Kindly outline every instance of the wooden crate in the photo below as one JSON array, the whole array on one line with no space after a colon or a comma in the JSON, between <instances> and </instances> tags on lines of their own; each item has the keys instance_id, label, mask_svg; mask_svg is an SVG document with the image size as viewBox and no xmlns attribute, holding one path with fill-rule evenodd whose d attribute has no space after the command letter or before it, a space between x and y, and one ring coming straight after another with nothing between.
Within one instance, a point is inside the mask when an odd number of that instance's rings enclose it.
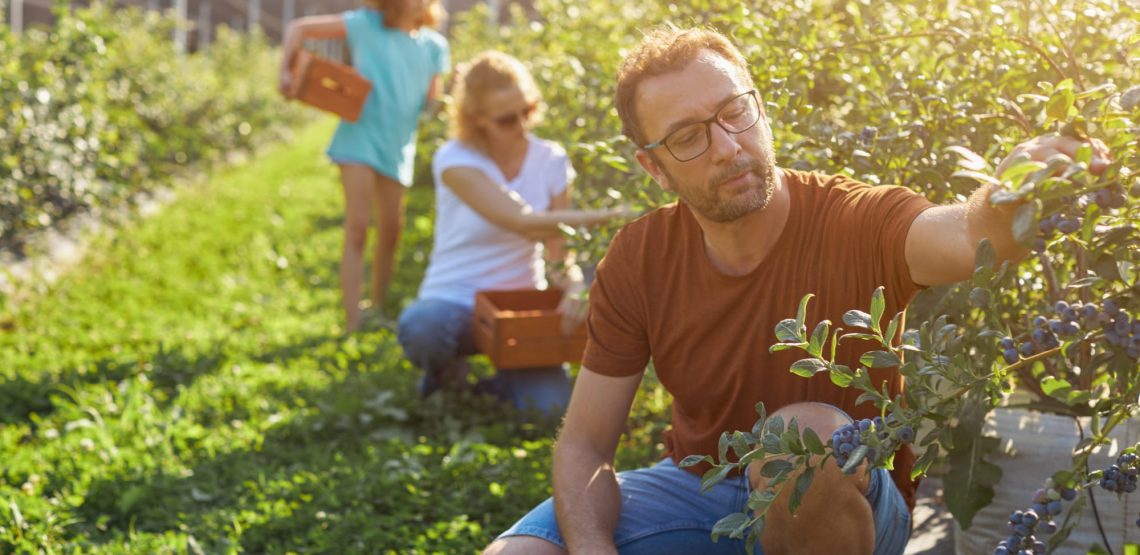
<instances>
[{"instance_id":1,"label":"wooden crate","mask_svg":"<svg viewBox=\"0 0 1140 555\"><path fill-rule=\"evenodd\" d=\"M580 362L586 343L585 323L571 335L565 337L561 332L561 316L555 311L563 295L560 289L541 290L481 291L476 294L473 328L475 342L479 351L487 355L498 369L512 369L558 365L564 362Z\"/></svg>"},{"instance_id":2,"label":"wooden crate","mask_svg":"<svg viewBox=\"0 0 1140 555\"><path fill-rule=\"evenodd\" d=\"M299 50L293 60L292 66L292 78L287 96L319 109L330 112L349 122L354 122L359 119L366 99L372 88L372 84L351 67L325 59L305 50Z\"/></svg>"}]
</instances>

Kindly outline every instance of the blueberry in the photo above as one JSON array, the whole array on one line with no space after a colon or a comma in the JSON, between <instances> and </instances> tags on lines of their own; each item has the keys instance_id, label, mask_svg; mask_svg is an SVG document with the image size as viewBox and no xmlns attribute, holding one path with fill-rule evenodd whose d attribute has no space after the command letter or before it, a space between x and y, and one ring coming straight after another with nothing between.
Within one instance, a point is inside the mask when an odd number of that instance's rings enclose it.
<instances>
[{"instance_id":1,"label":"blueberry","mask_svg":"<svg viewBox=\"0 0 1140 555\"><path fill-rule=\"evenodd\" d=\"M1017 350L1011 348L1003 350L1003 358L1007 364L1014 364L1020 359Z\"/></svg>"},{"instance_id":2,"label":"blueberry","mask_svg":"<svg viewBox=\"0 0 1140 555\"><path fill-rule=\"evenodd\" d=\"M1079 229L1079 220L1071 219L1066 219L1056 224L1056 227L1059 232L1063 234L1069 234L1073 233Z\"/></svg>"},{"instance_id":3,"label":"blueberry","mask_svg":"<svg viewBox=\"0 0 1140 555\"><path fill-rule=\"evenodd\" d=\"M1072 307L1069 307L1062 312L1062 316L1065 321L1071 322L1076 321L1079 317L1077 310Z\"/></svg>"},{"instance_id":4,"label":"blueberry","mask_svg":"<svg viewBox=\"0 0 1140 555\"><path fill-rule=\"evenodd\" d=\"M913 429L909 426L903 426L898 430L897 434L900 441L907 443L911 443L914 439L915 434Z\"/></svg>"},{"instance_id":5,"label":"blueberry","mask_svg":"<svg viewBox=\"0 0 1140 555\"><path fill-rule=\"evenodd\" d=\"M1051 534L1057 531L1057 527L1056 523L1050 520L1051 521L1047 521L1041 522L1037 529L1046 534Z\"/></svg>"},{"instance_id":6,"label":"blueberry","mask_svg":"<svg viewBox=\"0 0 1140 555\"><path fill-rule=\"evenodd\" d=\"M1083 306L1082 311L1082 316L1086 319L1090 319L1096 316L1098 311L1096 306L1090 303Z\"/></svg>"},{"instance_id":7,"label":"blueberry","mask_svg":"<svg viewBox=\"0 0 1140 555\"><path fill-rule=\"evenodd\" d=\"M1074 488L1070 488L1065 488L1061 490L1061 497L1066 501L1071 501L1076 498L1077 492Z\"/></svg>"},{"instance_id":8,"label":"blueberry","mask_svg":"<svg viewBox=\"0 0 1140 555\"><path fill-rule=\"evenodd\" d=\"M1026 357L1030 357L1036 354L1036 350L1033 344L1029 342L1026 342L1021 345L1020 351L1022 355Z\"/></svg>"},{"instance_id":9,"label":"blueberry","mask_svg":"<svg viewBox=\"0 0 1140 555\"><path fill-rule=\"evenodd\" d=\"M1033 324L1035 328L1043 328L1047 326L1049 320L1044 316L1038 315L1033 319Z\"/></svg>"},{"instance_id":10,"label":"blueberry","mask_svg":"<svg viewBox=\"0 0 1140 555\"><path fill-rule=\"evenodd\" d=\"M1061 501L1050 501L1047 506L1048 513L1052 515L1058 515L1062 513L1063 507Z\"/></svg>"},{"instance_id":11,"label":"blueberry","mask_svg":"<svg viewBox=\"0 0 1140 555\"><path fill-rule=\"evenodd\" d=\"M1063 300L1058 300L1054 306L1055 312L1059 314L1063 313L1066 309L1070 308L1068 303Z\"/></svg>"},{"instance_id":12,"label":"blueberry","mask_svg":"<svg viewBox=\"0 0 1140 555\"><path fill-rule=\"evenodd\" d=\"M1014 340L1010 337L1005 337L1000 340L999 345L1004 349L1015 348L1015 344Z\"/></svg>"}]
</instances>

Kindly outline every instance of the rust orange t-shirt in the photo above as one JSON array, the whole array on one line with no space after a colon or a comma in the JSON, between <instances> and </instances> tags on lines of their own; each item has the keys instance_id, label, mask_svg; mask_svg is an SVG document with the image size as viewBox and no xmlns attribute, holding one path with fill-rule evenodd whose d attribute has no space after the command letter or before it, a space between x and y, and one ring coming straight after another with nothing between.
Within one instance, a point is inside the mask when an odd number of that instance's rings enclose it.
<instances>
[{"instance_id":1,"label":"rust orange t-shirt","mask_svg":"<svg viewBox=\"0 0 1140 555\"><path fill-rule=\"evenodd\" d=\"M871 186L843 177L783 170L791 201L788 220L773 250L755 270L744 276L722 275L707 258L700 226L683 202L665 206L625 226L615 237L597 271L590 295L588 338L582 366L607 376L631 376L643 371L651 358L658 378L673 397L672 428L664 433L667 452L676 462L691 454L715 456L719 437L725 431L750 430L757 419L755 403L763 401L769 413L797 401L816 401L836 405L858 419L878 414L872 404L854 405L860 390L835 387L824 373L808 379L791 374L790 365L807 354L793 349L769 354L778 321L795 317L800 300L807 292L815 295L808 306L806 325L809 333L824 318L843 328L842 315L850 309L868 310L873 290L884 285L886 305L883 324L903 308L922 287L911 280L905 257L905 239L912 221L933 203L914 192L898 186ZM912 508L915 486L908 476L915 457L907 447L896 455L893 478ZM848 341L840 345L836 361L857 368L860 354L873 349L870 343ZM902 379L895 368L871 371L875 383L886 381L892 396L902 391ZM703 473L704 465L690 469Z\"/></svg>"}]
</instances>

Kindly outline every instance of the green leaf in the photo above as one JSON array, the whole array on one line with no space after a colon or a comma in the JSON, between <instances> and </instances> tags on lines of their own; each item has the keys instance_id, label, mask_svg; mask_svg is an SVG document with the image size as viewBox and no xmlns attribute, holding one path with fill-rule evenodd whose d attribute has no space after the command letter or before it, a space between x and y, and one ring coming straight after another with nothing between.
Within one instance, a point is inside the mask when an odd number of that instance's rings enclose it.
<instances>
[{"instance_id":1,"label":"green leaf","mask_svg":"<svg viewBox=\"0 0 1140 555\"><path fill-rule=\"evenodd\" d=\"M730 446L730 440L728 432L723 432L718 441L718 461L722 464L727 461L727 453Z\"/></svg>"},{"instance_id":2,"label":"green leaf","mask_svg":"<svg viewBox=\"0 0 1140 555\"><path fill-rule=\"evenodd\" d=\"M975 287L970 291L969 298L969 302L971 306L978 308L984 308L990 305L991 299L991 295L988 289L980 287Z\"/></svg>"},{"instance_id":3,"label":"green leaf","mask_svg":"<svg viewBox=\"0 0 1140 555\"><path fill-rule=\"evenodd\" d=\"M781 443L787 453L788 452L797 455L801 455L805 453L801 440L800 435L797 430L790 429L781 435Z\"/></svg>"},{"instance_id":4,"label":"green leaf","mask_svg":"<svg viewBox=\"0 0 1140 555\"><path fill-rule=\"evenodd\" d=\"M1042 380L1041 385L1042 391L1047 395L1063 399L1062 396L1067 394L1072 389L1072 385L1067 380L1055 378L1051 376L1047 376Z\"/></svg>"},{"instance_id":5,"label":"green leaf","mask_svg":"<svg viewBox=\"0 0 1140 555\"><path fill-rule=\"evenodd\" d=\"M901 362L899 358L893 353L888 351L871 351L864 354L860 358L860 364L870 368L886 368L897 367Z\"/></svg>"},{"instance_id":6,"label":"green leaf","mask_svg":"<svg viewBox=\"0 0 1140 555\"><path fill-rule=\"evenodd\" d=\"M749 495L747 507L756 514L764 513L770 506L776 497L776 493L769 489L764 489L760 490L753 490Z\"/></svg>"},{"instance_id":7,"label":"green leaf","mask_svg":"<svg viewBox=\"0 0 1140 555\"><path fill-rule=\"evenodd\" d=\"M830 374L830 378L832 383L840 387L847 387L852 383L854 376L849 367L842 365L834 365Z\"/></svg>"},{"instance_id":8,"label":"green leaf","mask_svg":"<svg viewBox=\"0 0 1140 555\"><path fill-rule=\"evenodd\" d=\"M721 536L728 536L733 539L741 539L743 532L748 526L750 520L747 514L741 513L732 513L720 519L714 526L711 533L714 542Z\"/></svg>"},{"instance_id":9,"label":"green leaf","mask_svg":"<svg viewBox=\"0 0 1140 555\"><path fill-rule=\"evenodd\" d=\"M743 432L739 431L734 431L731 442L733 450L738 459L751 451L751 448L748 444Z\"/></svg>"},{"instance_id":10,"label":"green leaf","mask_svg":"<svg viewBox=\"0 0 1140 555\"><path fill-rule=\"evenodd\" d=\"M960 170L952 174L951 177L960 177L977 181L985 185L999 185L1002 183L990 175L975 171L965 170Z\"/></svg>"},{"instance_id":11,"label":"green leaf","mask_svg":"<svg viewBox=\"0 0 1140 555\"><path fill-rule=\"evenodd\" d=\"M959 155L958 166L967 169L965 170L980 171L987 167L987 163L983 158L966 147L958 146L952 146L945 149L948 151Z\"/></svg>"},{"instance_id":12,"label":"green leaf","mask_svg":"<svg viewBox=\"0 0 1140 555\"><path fill-rule=\"evenodd\" d=\"M844 314L843 319L844 323L850 326L872 329L872 323L871 316L865 312L858 310L850 310Z\"/></svg>"},{"instance_id":13,"label":"green leaf","mask_svg":"<svg viewBox=\"0 0 1140 555\"><path fill-rule=\"evenodd\" d=\"M775 331L778 340L784 343L807 343L802 333L804 333L802 326L792 319L784 319L777 324Z\"/></svg>"},{"instance_id":14,"label":"green leaf","mask_svg":"<svg viewBox=\"0 0 1140 555\"><path fill-rule=\"evenodd\" d=\"M766 432L777 436L782 435L785 429L785 424L783 418L780 416L772 416L768 421L766 428Z\"/></svg>"},{"instance_id":15,"label":"green leaf","mask_svg":"<svg viewBox=\"0 0 1140 555\"><path fill-rule=\"evenodd\" d=\"M811 453L815 455L824 455L826 452L825 447L821 440L813 429L809 428L805 428L802 433L802 437L805 448Z\"/></svg>"},{"instance_id":16,"label":"green leaf","mask_svg":"<svg viewBox=\"0 0 1140 555\"><path fill-rule=\"evenodd\" d=\"M823 320L817 324L811 336L810 343L807 350L814 357L821 357L823 345L827 338L830 330L830 320Z\"/></svg>"},{"instance_id":17,"label":"green leaf","mask_svg":"<svg viewBox=\"0 0 1140 555\"><path fill-rule=\"evenodd\" d=\"M772 345L769 349L769 353L774 353L790 349L797 348L806 350L809 344L805 342L800 342L798 343L777 343Z\"/></svg>"},{"instance_id":18,"label":"green leaf","mask_svg":"<svg viewBox=\"0 0 1140 555\"><path fill-rule=\"evenodd\" d=\"M1075 96L1071 88L1072 87L1056 89L1046 105L1046 114L1051 118L1055 120L1062 120L1067 119L1075 101Z\"/></svg>"},{"instance_id":19,"label":"green leaf","mask_svg":"<svg viewBox=\"0 0 1140 555\"><path fill-rule=\"evenodd\" d=\"M975 268L994 268L996 264L996 252L988 238L984 238L980 241L975 253Z\"/></svg>"},{"instance_id":20,"label":"green leaf","mask_svg":"<svg viewBox=\"0 0 1140 555\"><path fill-rule=\"evenodd\" d=\"M919 476L925 474L936 460L939 452L939 445L936 442L928 447L916 461L910 472L910 479L913 480Z\"/></svg>"},{"instance_id":21,"label":"green leaf","mask_svg":"<svg viewBox=\"0 0 1140 555\"><path fill-rule=\"evenodd\" d=\"M792 364L790 371L794 374L803 377L809 378L820 372L828 370L827 363L819 359L811 358L799 360Z\"/></svg>"},{"instance_id":22,"label":"green leaf","mask_svg":"<svg viewBox=\"0 0 1140 555\"><path fill-rule=\"evenodd\" d=\"M712 464L714 463L712 457L705 455L688 455L677 465L682 468L685 468L701 464L702 462Z\"/></svg>"},{"instance_id":23,"label":"green leaf","mask_svg":"<svg viewBox=\"0 0 1140 555\"><path fill-rule=\"evenodd\" d=\"M1003 171L999 178L1015 189L1021 186L1024 182L1026 176L1034 172L1046 168L1046 164L1042 162L1033 160L1026 159L1009 165ZM991 193L991 203L996 203L997 201ZM1014 194L1014 199L1021 199L1019 195ZM995 191L995 194L999 191Z\"/></svg>"},{"instance_id":24,"label":"green leaf","mask_svg":"<svg viewBox=\"0 0 1140 555\"><path fill-rule=\"evenodd\" d=\"M763 459L766 455L766 450L762 447L757 447L740 458L738 462L739 466L745 467L753 462Z\"/></svg>"},{"instance_id":25,"label":"green leaf","mask_svg":"<svg viewBox=\"0 0 1140 555\"><path fill-rule=\"evenodd\" d=\"M796 480L789 502L789 512L794 515L798 509L813 480L815 468L811 467L807 467Z\"/></svg>"},{"instance_id":26,"label":"green leaf","mask_svg":"<svg viewBox=\"0 0 1140 555\"><path fill-rule=\"evenodd\" d=\"M796 321L798 329L805 329L806 310L809 302L813 297L815 295L808 293L801 300L797 312Z\"/></svg>"},{"instance_id":27,"label":"green leaf","mask_svg":"<svg viewBox=\"0 0 1140 555\"><path fill-rule=\"evenodd\" d=\"M844 474L850 474L854 472L856 468L860 465L865 458L869 450L868 446L861 444L852 451L845 465L841 469Z\"/></svg>"},{"instance_id":28,"label":"green leaf","mask_svg":"<svg viewBox=\"0 0 1140 555\"><path fill-rule=\"evenodd\" d=\"M896 338L896 336L901 325L901 320L905 313L897 313L890 321L886 332L883 337L883 343L885 347L889 347Z\"/></svg>"},{"instance_id":29,"label":"green leaf","mask_svg":"<svg viewBox=\"0 0 1140 555\"><path fill-rule=\"evenodd\" d=\"M1014 215L1011 231L1014 239L1020 243L1024 244L1028 244L1035 238L1038 226L1037 221L1037 206L1033 203L1027 203L1018 207Z\"/></svg>"},{"instance_id":30,"label":"green leaf","mask_svg":"<svg viewBox=\"0 0 1140 555\"><path fill-rule=\"evenodd\" d=\"M782 459L775 459L767 462L761 467L761 476L768 478L773 478L781 474L789 472L795 467L790 461Z\"/></svg>"},{"instance_id":31,"label":"green leaf","mask_svg":"<svg viewBox=\"0 0 1140 555\"><path fill-rule=\"evenodd\" d=\"M872 326L872 330L877 334L881 333L880 326L880 322L885 309L885 304L884 287L880 286L874 291L872 297L870 314Z\"/></svg>"},{"instance_id":32,"label":"green leaf","mask_svg":"<svg viewBox=\"0 0 1140 555\"><path fill-rule=\"evenodd\" d=\"M706 471L702 478L700 488L702 492L707 491L715 485L723 480L734 467L734 465L725 465L723 466L718 466Z\"/></svg>"}]
</instances>

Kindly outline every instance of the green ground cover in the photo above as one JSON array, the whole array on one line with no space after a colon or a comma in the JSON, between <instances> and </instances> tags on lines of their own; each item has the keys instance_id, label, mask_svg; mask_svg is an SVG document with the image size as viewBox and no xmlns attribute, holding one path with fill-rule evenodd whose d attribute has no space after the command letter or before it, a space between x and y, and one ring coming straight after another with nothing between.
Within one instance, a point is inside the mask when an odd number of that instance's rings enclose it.
<instances>
[{"instance_id":1,"label":"green ground cover","mask_svg":"<svg viewBox=\"0 0 1140 555\"><path fill-rule=\"evenodd\" d=\"M336 268L340 246L341 197L334 169L321 154L332 127L327 120L301 130L290 144L267 151L246 166L219 172L193 188L185 187L163 211L95 242L87 259L56 284L6 315L0 350L0 553L228 553L473 552L548 494L553 428L516 423L512 414L482 399L448 397L421 402L412 392L417 372L404 360L393 333L385 329L341 337ZM408 222L390 307L393 311L413 298L430 250L432 190L418 185L409 195ZM639 464L651 457L667 400L653 384L633 423L622 464Z\"/></svg>"}]
</instances>

